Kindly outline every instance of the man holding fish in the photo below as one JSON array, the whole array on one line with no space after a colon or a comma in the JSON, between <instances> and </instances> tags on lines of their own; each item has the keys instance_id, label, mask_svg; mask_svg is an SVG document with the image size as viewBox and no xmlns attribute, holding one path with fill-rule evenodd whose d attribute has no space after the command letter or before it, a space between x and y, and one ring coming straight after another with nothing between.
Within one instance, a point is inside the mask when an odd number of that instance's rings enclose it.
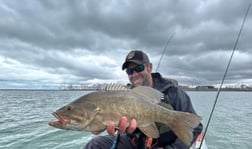
<instances>
[{"instance_id":1,"label":"man holding fish","mask_svg":"<svg viewBox=\"0 0 252 149\"><path fill-rule=\"evenodd\" d=\"M172 105L174 110L182 111L196 114L189 97L186 93L175 84L169 80L165 79L158 73L152 73L152 64L149 59L145 52L139 51L130 51L126 58L124 63L122 67L123 71L125 68L128 75L129 81L131 82L132 88L139 86L147 86L152 87L164 93L165 97L162 102ZM128 127L128 118L124 116L120 118L119 128L119 132L122 133L126 131L127 136L121 135L121 139L119 140L117 148L120 149L133 149L135 148L140 149L144 149L146 146L146 142L148 138L138 129L136 129L137 125L137 121L134 119L131 120ZM160 129L160 137L156 140L152 141L153 147L152 145L152 149L188 149L189 147L182 142L171 130L167 129L163 125L158 123L159 124L158 128ZM114 139L113 135L106 136L100 136L92 140L86 145L84 149L110 148ZM200 123L193 131L193 138L190 142L193 143L202 130L202 124ZM107 127L107 132L110 134L115 134L115 123L111 122ZM93 132L95 134L99 132Z\"/></svg>"},{"instance_id":2,"label":"man holding fish","mask_svg":"<svg viewBox=\"0 0 252 149\"><path fill-rule=\"evenodd\" d=\"M97 135L107 129L108 135L95 137L86 144L84 149L171 149L189 149L190 147L202 130L201 118L196 114L189 97L173 80L163 78L159 73L152 73L152 64L145 52L139 51L130 51L125 60L122 69L126 69L126 72L131 83L131 89L121 86L107 86L105 91L92 92L83 96L53 113L57 120L48 124L61 129L84 131L89 131ZM118 130L117 134L114 133Z\"/></svg>"}]
</instances>

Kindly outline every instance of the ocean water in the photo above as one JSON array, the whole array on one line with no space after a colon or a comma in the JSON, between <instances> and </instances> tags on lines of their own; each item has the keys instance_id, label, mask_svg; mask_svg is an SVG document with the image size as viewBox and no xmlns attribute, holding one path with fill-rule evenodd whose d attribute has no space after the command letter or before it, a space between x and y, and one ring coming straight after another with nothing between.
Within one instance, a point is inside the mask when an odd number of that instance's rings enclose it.
<instances>
[{"instance_id":1,"label":"ocean water","mask_svg":"<svg viewBox=\"0 0 252 149\"><path fill-rule=\"evenodd\" d=\"M51 113L62 106L87 93L89 93L85 91L8 91L1 90L0 93L0 149L26 149L30 148L35 149L81 149L91 138L95 136L87 132L81 132L57 129L49 126L47 122L55 120ZM252 108L252 92L221 92L205 138L209 149L251 149L252 135ZM191 98L195 109L199 115L203 118L202 123L206 125L212 107L216 96L216 92L187 92Z\"/></svg>"}]
</instances>

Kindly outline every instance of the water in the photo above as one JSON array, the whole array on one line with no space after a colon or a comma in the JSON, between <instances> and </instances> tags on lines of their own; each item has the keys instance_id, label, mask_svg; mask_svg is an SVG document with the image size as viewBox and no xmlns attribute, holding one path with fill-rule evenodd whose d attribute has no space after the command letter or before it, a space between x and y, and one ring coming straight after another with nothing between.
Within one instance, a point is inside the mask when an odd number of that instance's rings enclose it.
<instances>
[{"instance_id":1,"label":"water","mask_svg":"<svg viewBox=\"0 0 252 149\"><path fill-rule=\"evenodd\" d=\"M87 132L80 132L61 130L49 126L48 122L56 119L50 114L58 108L66 104L80 96L88 93L84 91L0 91L0 148L17 149L25 149L29 148L38 149L67 149L72 148L77 149L81 149L88 140L95 136ZM237 149L235 148L244 149L248 149L252 148L251 142L252 138L251 134L252 132L252 109L251 111L252 103L252 92L221 92L216 108L206 135L206 139L209 149ZM203 124L206 125L216 94L216 92L188 92L192 100L195 109L203 118Z\"/></svg>"}]
</instances>

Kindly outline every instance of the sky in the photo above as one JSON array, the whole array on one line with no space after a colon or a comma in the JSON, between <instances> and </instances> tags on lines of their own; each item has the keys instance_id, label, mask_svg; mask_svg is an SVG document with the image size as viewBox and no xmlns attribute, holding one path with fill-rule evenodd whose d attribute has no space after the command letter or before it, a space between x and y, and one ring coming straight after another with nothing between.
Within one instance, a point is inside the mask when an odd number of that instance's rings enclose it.
<instances>
[{"instance_id":1,"label":"sky","mask_svg":"<svg viewBox=\"0 0 252 149\"><path fill-rule=\"evenodd\" d=\"M247 9L252 0L192 0L188 1L180 0L74 0L0 0L0 89L53 89L65 84L108 83L128 83L128 78L125 72L121 68L127 54L132 50L141 50L147 53L153 65L153 72L159 71L162 76L175 79L182 85L216 85L220 84L232 52ZM245 85L252 86L252 10L250 9L224 82L227 85Z\"/></svg>"}]
</instances>

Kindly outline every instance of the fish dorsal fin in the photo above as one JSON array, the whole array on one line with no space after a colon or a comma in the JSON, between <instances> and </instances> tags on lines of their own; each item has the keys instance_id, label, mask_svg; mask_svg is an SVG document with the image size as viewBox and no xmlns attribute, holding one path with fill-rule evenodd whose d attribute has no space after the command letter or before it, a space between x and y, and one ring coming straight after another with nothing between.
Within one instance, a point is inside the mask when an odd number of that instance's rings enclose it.
<instances>
[{"instance_id":1,"label":"fish dorsal fin","mask_svg":"<svg viewBox=\"0 0 252 149\"><path fill-rule=\"evenodd\" d=\"M147 136L153 138L158 138L159 136L159 131L156 126L155 123L150 123L152 124L147 124L149 125L139 127L140 130Z\"/></svg>"},{"instance_id":2,"label":"fish dorsal fin","mask_svg":"<svg viewBox=\"0 0 252 149\"><path fill-rule=\"evenodd\" d=\"M106 84L104 88L105 91L125 91L130 89L126 87L128 86L126 86L121 84L111 83L110 84Z\"/></svg>"},{"instance_id":3,"label":"fish dorsal fin","mask_svg":"<svg viewBox=\"0 0 252 149\"><path fill-rule=\"evenodd\" d=\"M155 104L158 104L161 100L163 98L163 94L159 91L153 88L146 86L140 86L133 88L132 91L143 96L149 97L150 98L146 98L146 99Z\"/></svg>"}]
</instances>

